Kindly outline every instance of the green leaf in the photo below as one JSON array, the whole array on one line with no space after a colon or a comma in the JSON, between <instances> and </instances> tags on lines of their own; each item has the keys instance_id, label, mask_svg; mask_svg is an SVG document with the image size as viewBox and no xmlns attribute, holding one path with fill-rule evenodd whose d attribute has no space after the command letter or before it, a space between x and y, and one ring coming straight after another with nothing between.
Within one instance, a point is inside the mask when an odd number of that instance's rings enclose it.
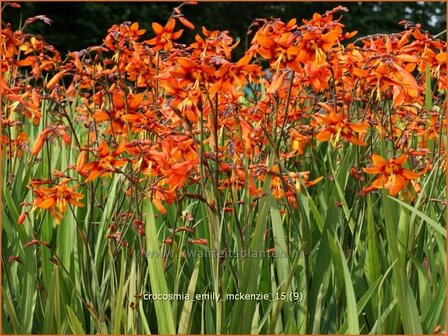
<instances>
[{"instance_id":1,"label":"green leaf","mask_svg":"<svg viewBox=\"0 0 448 336\"><path fill-rule=\"evenodd\" d=\"M400 311L403 327L406 334L421 334L422 330L421 321L414 295L411 288L405 272L405 265L400 257L397 244L397 231L396 224L400 219L393 216L397 213L392 212L391 197L387 195L386 189L382 189L382 198L384 209L384 213L386 229L386 233L389 244L388 244L391 257L393 261L398 260L396 267L394 267L392 275L393 281L393 285L397 293L398 303L398 307Z\"/></svg>"},{"instance_id":2,"label":"green leaf","mask_svg":"<svg viewBox=\"0 0 448 336\"><path fill-rule=\"evenodd\" d=\"M389 196L388 197L407 209L411 211L414 214L418 216L428 223L436 232L440 234L445 238L446 238L446 230L439 224L428 216L417 209L406 203L396 198Z\"/></svg>"},{"instance_id":3,"label":"green leaf","mask_svg":"<svg viewBox=\"0 0 448 336\"><path fill-rule=\"evenodd\" d=\"M190 299L185 301L183 306L178 329L178 334L188 334L190 331L190 327L192 323L191 316L192 312L193 300L195 293L196 286L199 272L200 263L198 259L195 264L195 267L191 276L190 281L188 288L187 293Z\"/></svg>"},{"instance_id":4,"label":"green leaf","mask_svg":"<svg viewBox=\"0 0 448 336\"><path fill-rule=\"evenodd\" d=\"M158 240L155 219L151 202L148 198L144 202L144 211L146 214L146 223L145 227L146 239L146 248L148 264L148 269L152 293L158 295L169 294L168 288L165 276L165 272L163 266L163 262ZM158 325L158 334L175 334L176 331L173 317L171 303L167 300L154 300L154 304L156 312Z\"/></svg>"},{"instance_id":5,"label":"green leaf","mask_svg":"<svg viewBox=\"0 0 448 336\"><path fill-rule=\"evenodd\" d=\"M248 252L249 257L245 260L241 273L241 281L239 289L241 293L248 294L257 293L261 274L261 257L252 257L252 253L257 253L261 256L264 251L264 243L265 231L267 224L272 195L270 195L271 191L271 176L267 174L263 187L263 191L267 196L261 198L253 235L250 244ZM256 307L256 302L248 300L239 300L233 305L232 315L230 323L230 332L235 333L250 333L252 326L252 320ZM272 159L268 165L272 168Z\"/></svg>"},{"instance_id":6,"label":"green leaf","mask_svg":"<svg viewBox=\"0 0 448 336\"><path fill-rule=\"evenodd\" d=\"M113 334L120 334L121 330L123 309L124 294L127 289L127 281L125 285L125 281L126 261L123 251L121 254L120 273L118 287L118 292L114 293L113 300L115 308L113 318Z\"/></svg>"},{"instance_id":7,"label":"green leaf","mask_svg":"<svg viewBox=\"0 0 448 336\"><path fill-rule=\"evenodd\" d=\"M14 306L11 301L9 295L5 292L5 288L3 288L2 298L4 302L6 307L6 311L8 312L8 316L14 332L16 334L20 333L19 332L19 326Z\"/></svg>"},{"instance_id":8,"label":"green leaf","mask_svg":"<svg viewBox=\"0 0 448 336\"><path fill-rule=\"evenodd\" d=\"M337 270L342 268L344 281L344 285L346 296L346 300L347 322L348 326L347 330L348 334L352 334L352 335L360 333L359 325L358 312L356 298L351 277L350 271L348 267L344 252L338 241L333 239L328 232L328 239L330 246L333 250L337 248L340 254L333 253L332 256L334 264L335 269Z\"/></svg>"},{"instance_id":9,"label":"green leaf","mask_svg":"<svg viewBox=\"0 0 448 336\"><path fill-rule=\"evenodd\" d=\"M83 328L81 323L74 312L73 311L70 307L71 306L66 305L66 307L68 315L68 322L71 330L73 334L78 335L86 335L86 333Z\"/></svg>"}]
</instances>

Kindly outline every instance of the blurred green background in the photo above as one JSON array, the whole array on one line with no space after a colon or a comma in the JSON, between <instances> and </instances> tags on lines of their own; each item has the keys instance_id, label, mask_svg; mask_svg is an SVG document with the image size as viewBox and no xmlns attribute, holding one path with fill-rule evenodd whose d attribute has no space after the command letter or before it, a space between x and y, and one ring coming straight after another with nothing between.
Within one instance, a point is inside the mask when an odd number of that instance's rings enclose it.
<instances>
[{"instance_id":1,"label":"blurred green background","mask_svg":"<svg viewBox=\"0 0 448 336\"><path fill-rule=\"evenodd\" d=\"M342 21L348 31L357 30L359 36L376 33L389 33L401 31L402 27L397 24L403 19L422 24L423 29L436 34L446 29L446 2L349 2L252 2L200 2L196 5L183 7L182 12L196 27L195 32L186 29L181 42L190 43L203 25L210 30L229 30L232 37L242 39L237 54L242 54L245 46L247 29L254 18L277 17L288 20L294 17L299 19L311 17L314 12L322 13L339 5L347 7L350 11L344 14ZM141 27L148 29L145 38L152 38L151 22L155 21L164 24L175 6L182 2L105 2L75 3L49 2L20 2L22 8L18 9L7 7L2 14L3 23L10 22L16 27L26 18L37 15L48 15L54 22L50 27L40 22L33 24L28 31L41 34L61 52L80 50L89 46L100 45L110 26L126 21L139 22Z\"/></svg>"}]
</instances>

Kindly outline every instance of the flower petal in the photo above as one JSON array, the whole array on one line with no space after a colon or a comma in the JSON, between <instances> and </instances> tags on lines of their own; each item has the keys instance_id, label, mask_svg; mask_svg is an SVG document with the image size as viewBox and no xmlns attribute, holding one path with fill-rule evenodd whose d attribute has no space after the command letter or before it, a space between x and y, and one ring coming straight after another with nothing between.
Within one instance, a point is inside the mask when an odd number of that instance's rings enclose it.
<instances>
[{"instance_id":1,"label":"flower petal","mask_svg":"<svg viewBox=\"0 0 448 336\"><path fill-rule=\"evenodd\" d=\"M372 155L372 160L375 166L380 167L385 166L383 165L387 164L387 161L379 155L375 154Z\"/></svg>"},{"instance_id":2,"label":"flower petal","mask_svg":"<svg viewBox=\"0 0 448 336\"><path fill-rule=\"evenodd\" d=\"M163 26L162 26L158 23L157 22L153 22L152 24L152 28L157 35L163 34L162 33L164 30Z\"/></svg>"}]
</instances>

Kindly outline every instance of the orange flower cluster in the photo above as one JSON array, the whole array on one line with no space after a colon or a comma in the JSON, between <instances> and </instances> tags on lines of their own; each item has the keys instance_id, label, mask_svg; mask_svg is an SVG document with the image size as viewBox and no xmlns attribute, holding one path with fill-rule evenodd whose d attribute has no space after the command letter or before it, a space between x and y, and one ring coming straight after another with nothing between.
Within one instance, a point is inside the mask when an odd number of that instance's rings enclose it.
<instances>
[{"instance_id":1,"label":"orange flower cluster","mask_svg":"<svg viewBox=\"0 0 448 336\"><path fill-rule=\"evenodd\" d=\"M403 33L370 36L347 43L357 32L344 32L344 26L335 15L346 8L338 7L323 14L317 14L300 24L294 19L286 23L278 19L256 21L253 26L258 28L246 53L238 60L232 60L232 52L238 45L226 31L211 31L204 28L190 45L177 43L183 32L178 23L192 29L192 24L177 11L165 24L153 23L151 39L144 39L146 32L137 22L111 26L101 45L70 53L67 60L62 62L58 53L41 39L7 27L1 30L1 66L7 75L2 77L0 86L4 105L2 148L23 152L27 134L11 137L23 128L20 122L31 120L36 126L45 123L31 150L33 155L39 155L43 144L54 136L60 136L69 147L76 134L73 124L85 126L84 135L75 138L80 155L75 169L85 184L113 174L122 174L130 183L129 194L143 187L143 195L150 197L161 213L166 213L165 206L188 194L188 190L209 182L222 194L227 189L237 192L247 186L252 197L260 197L262 184L267 174L273 174L271 190L274 197L296 206L295 191L314 185L331 174L307 167L307 155L329 140L335 148L356 146L359 151L358 169L368 166L370 156L375 167L364 168L364 173L380 175L371 186L389 189L391 195L399 194L409 180L418 179L417 171L429 165L435 153L427 144L438 138L448 123L440 108L446 92L446 43L433 37L419 26L407 24ZM49 210L58 221L69 203L79 207L82 196L64 182L52 188L41 188L35 180L32 184L37 207ZM29 85L19 74L28 69L35 78L51 72L40 89ZM376 154L382 141L388 152L400 154L397 159L382 158ZM41 111L42 105L52 103L56 111L43 120ZM278 164L268 165L270 157L283 161L288 171L281 171ZM432 105L428 107L425 87L432 84ZM68 101L76 107L75 116L69 114L65 108ZM204 196L200 198L213 208L212 202ZM270 64L265 70L260 64Z\"/></svg>"}]
</instances>

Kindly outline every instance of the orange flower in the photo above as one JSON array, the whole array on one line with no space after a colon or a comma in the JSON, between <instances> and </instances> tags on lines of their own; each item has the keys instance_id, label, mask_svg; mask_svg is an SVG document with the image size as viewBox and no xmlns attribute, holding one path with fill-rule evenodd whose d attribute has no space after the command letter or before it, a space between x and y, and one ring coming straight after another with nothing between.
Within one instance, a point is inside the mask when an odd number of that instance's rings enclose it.
<instances>
[{"instance_id":1,"label":"orange flower","mask_svg":"<svg viewBox=\"0 0 448 336\"><path fill-rule=\"evenodd\" d=\"M270 65L275 69L281 69L288 67L299 72L301 69L296 59L300 49L296 46L294 44L297 38L297 36L290 32L286 32L278 38L274 39L262 33L258 33L255 38L256 42L260 45L256 52L264 58L270 60Z\"/></svg>"},{"instance_id":2,"label":"orange flower","mask_svg":"<svg viewBox=\"0 0 448 336\"><path fill-rule=\"evenodd\" d=\"M256 77L259 72L260 74L261 66L254 64L249 64L251 57L250 55L247 55L242 58L235 64L231 64L230 62L224 62L224 63L217 72L217 79L218 79L210 89L208 93L213 95L219 92L231 92L236 97L237 93L236 89L242 87L246 82L249 76Z\"/></svg>"},{"instance_id":3,"label":"orange flower","mask_svg":"<svg viewBox=\"0 0 448 336\"><path fill-rule=\"evenodd\" d=\"M317 178L311 181L309 179L310 171L297 172L287 172L287 175L280 173L280 169L277 164L273 166L272 170L268 171L272 176L272 184L271 188L273 196L277 199L280 199L286 197L288 201L292 206L297 207L297 201L295 195L295 190L300 193L301 191L301 186L302 182L305 187L309 187L315 185L323 179L323 176ZM294 186L290 185L293 181ZM263 181L264 177L261 178Z\"/></svg>"},{"instance_id":4,"label":"orange flower","mask_svg":"<svg viewBox=\"0 0 448 336\"><path fill-rule=\"evenodd\" d=\"M65 179L54 187L49 188L39 186L50 182L43 180L37 180L31 179L31 186L36 197L34 202L34 206L43 209L48 209L58 225L59 224L67 208L68 203L78 207L82 207L85 205L79 201L85 195L73 191L79 186L77 185L70 187L67 186L69 179Z\"/></svg>"},{"instance_id":5,"label":"orange flower","mask_svg":"<svg viewBox=\"0 0 448 336\"><path fill-rule=\"evenodd\" d=\"M138 112L144 98L144 93L133 94L129 94L126 96L124 92L120 90L113 91L111 109L108 111L98 110L93 115L94 119L99 122L109 122L110 126L106 129L106 133L111 134L123 134L128 128L126 127L128 123L132 124L133 122L138 120L141 116Z\"/></svg>"},{"instance_id":6,"label":"orange flower","mask_svg":"<svg viewBox=\"0 0 448 336\"><path fill-rule=\"evenodd\" d=\"M171 18L163 28L159 23L153 22L152 27L157 36L153 39L147 40L144 42L150 45L154 45L153 49L157 51L162 49L168 52L172 47L172 41L178 39L181 35L183 33L183 29L173 33L176 22L174 18Z\"/></svg>"},{"instance_id":7,"label":"orange flower","mask_svg":"<svg viewBox=\"0 0 448 336\"><path fill-rule=\"evenodd\" d=\"M324 62L318 65L314 64L316 63L311 63L305 64L304 69L304 73L306 74L312 88L317 92L324 90L329 88L329 83L331 76L330 67L327 62Z\"/></svg>"},{"instance_id":8,"label":"orange flower","mask_svg":"<svg viewBox=\"0 0 448 336\"><path fill-rule=\"evenodd\" d=\"M300 46L297 45L298 34L296 30L296 19L292 19L286 24L278 20L267 21L262 28L257 31L253 39L251 47L248 52L249 55L253 55L258 54L269 61L271 67L276 70L287 68L297 71L301 71L301 67L297 60L297 56L300 52Z\"/></svg>"},{"instance_id":9,"label":"orange flower","mask_svg":"<svg viewBox=\"0 0 448 336\"><path fill-rule=\"evenodd\" d=\"M192 49L192 59L202 59L206 56L219 56L223 57L229 61L231 57L231 51L236 48L240 41L233 43L233 38L228 35L229 31L209 31L204 27L202 27L202 34L204 35L205 39L199 35L196 35L195 38L196 42L191 44L190 46Z\"/></svg>"},{"instance_id":10,"label":"orange flower","mask_svg":"<svg viewBox=\"0 0 448 336\"><path fill-rule=\"evenodd\" d=\"M329 141L332 137L336 136L336 140L340 136L344 139L356 145L365 146L368 144L356 136L355 137L355 133L364 133L368 127L368 123L366 122L354 124L355 123L349 123L347 119L342 112L336 113L333 108L328 105L323 103L318 104L330 112L327 116L315 116L315 118L319 124L325 125L323 130L322 130L317 134L316 139L320 141Z\"/></svg>"},{"instance_id":11,"label":"orange flower","mask_svg":"<svg viewBox=\"0 0 448 336\"><path fill-rule=\"evenodd\" d=\"M189 136L181 135L167 135L161 145L164 153L166 154L166 156L178 162L185 161L198 161L198 154L195 147L193 138Z\"/></svg>"},{"instance_id":12,"label":"orange flower","mask_svg":"<svg viewBox=\"0 0 448 336\"><path fill-rule=\"evenodd\" d=\"M374 166L362 169L369 174L380 174L380 176L373 182L372 187L379 188L384 188L389 190L391 195L393 196L399 193L406 185L409 180L413 180L419 177L418 173L403 168L403 164L407 161L408 155L404 154L396 158L392 158L388 161L382 157L376 154L372 154L372 159Z\"/></svg>"},{"instance_id":13,"label":"orange flower","mask_svg":"<svg viewBox=\"0 0 448 336\"><path fill-rule=\"evenodd\" d=\"M224 163L220 165L220 170L227 174L227 178L221 180L220 183L219 189L222 190L229 188L233 190L240 190L245 187L246 179L247 179L248 186L249 192L251 196L256 196L262 193L261 189L257 189L252 176L246 176L245 170L241 167L231 164Z\"/></svg>"},{"instance_id":14,"label":"orange flower","mask_svg":"<svg viewBox=\"0 0 448 336\"><path fill-rule=\"evenodd\" d=\"M21 45L22 31L17 31L13 32L9 26L1 30L1 37L2 41L1 48L1 53L4 58L8 60L12 60L19 52L19 49Z\"/></svg>"},{"instance_id":15,"label":"orange flower","mask_svg":"<svg viewBox=\"0 0 448 336\"><path fill-rule=\"evenodd\" d=\"M296 151L299 155L303 155L304 151L304 150L310 139L310 136L306 135L303 134L294 129L293 128L290 132L291 140L292 153L296 153Z\"/></svg>"},{"instance_id":16,"label":"orange flower","mask_svg":"<svg viewBox=\"0 0 448 336\"><path fill-rule=\"evenodd\" d=\"M176 192L173 188L173 190L168 190L165 188L159 186L164 183L163 182L162 180L157 183L157 186L153 187L151 193L151 198L154 205L161 214L164 215L168 212L162 202L167 202L165 203L171 204L175 201L176 197Z\"/></svg>"},{"instance_id":17,"label":"orange flower","mask_svg":"<svg viewBox=\"0 0 448 336\"><path fill-rule=\"evenodd\" d=\"M108 30L108 34L104 40L104 44L108 49L113 51L120 50L124 50L125 43L131 41L137 41L141 35L142 35L147 31L144 29L139 29L139 24L136 22L132 23L126 22L119 25L114 25Z\"/></svg>"},{"instance_id":18,"label":"orange flower","mask_svg":"<svg viewBox=\"0 0 448 336\"><path fill-rule=\"evenodd\" d=\"M22 94L12 93L6 95L10 100L14 102L14 106L20 105L23 107L22 112L24 116L33 120L33 124L37 126L39 123L42 116L40 104L42 98L35 88L30 91L28 90Z\"/></svg>"},{"instance_id":19,"label":"orange flower","mask_svg":"<svg viewBox=\"0 0 448 336\"><path fill-rule=\"evenodd\" d=\"M198 163L194 161L184 161L186 162L177 163L173 164L166 173L166 182L169 186L169 190L172 191L181 189L187 180L190 172Z\"/></svg>"},{"instance_id":20,"label":"orange flower","mask_svg":"<svg viewBox=\"0 0 448 336\"><path fill-rule=\"evenodd\" d=\"M11 158L16 157L21 158L23 153L24 152L28 151L28 135L23 132L19 134L15 139L11 139L4 135L0 136L0 149L6 151L7 158ZM3 124L5 120L1 123Z\"/></svg>"},{"instance_id":21,"label":"orange flower","mask_svg":"<svg viewBox=\"0 0 448 336\"><path fill-rule=\"evenodd\" d=\"M99 157L99 161L96 161L85 164L83 167L77 167L80 172L85 173L90 172L85 182L89 182L99 176L111 175L110 174L116 171L116 169L125 165L127 161L123 159L115 159L115 157L119 155L123 152L126 144L122 143L111 153L106 143L103 139L97 148L97 152Z\"/></svg>"},{"instance_id":22,"label":"orange flower","mask_svg":"<svg viewBox=\"0 0 448 336\"><path fill-rule=\"evenodd\" d=\"M54 136L59 136L63 139L67 146L69 146L71 142L71 138L70 137L65 130L64 126L52 126L52 125L48 127L41 133L40 133L35 142L31 150L31 154L35 156L38 155L44 144L48 139L49 137Z\"/></svg>"},{"instance_id":23,"label":"orange flower","mask_svg":"<svg viewBox=\"0 0 448 336\"><path fill-rule=\"evenodd\" d=\"M322 15L315 12L311 20L303 20L304 25L298 28L301 30L301 38L297 45L300 51L296 60L305 63L314 63L318 65L322 64L327 58L327 54L341 41L349 38L355 35L356 32L347 33L343 34L342 30L343 26L338 20L333 20L333 15L339 11L348 11L346 7L339 6Z\"/></svg>"}]
</instances>

